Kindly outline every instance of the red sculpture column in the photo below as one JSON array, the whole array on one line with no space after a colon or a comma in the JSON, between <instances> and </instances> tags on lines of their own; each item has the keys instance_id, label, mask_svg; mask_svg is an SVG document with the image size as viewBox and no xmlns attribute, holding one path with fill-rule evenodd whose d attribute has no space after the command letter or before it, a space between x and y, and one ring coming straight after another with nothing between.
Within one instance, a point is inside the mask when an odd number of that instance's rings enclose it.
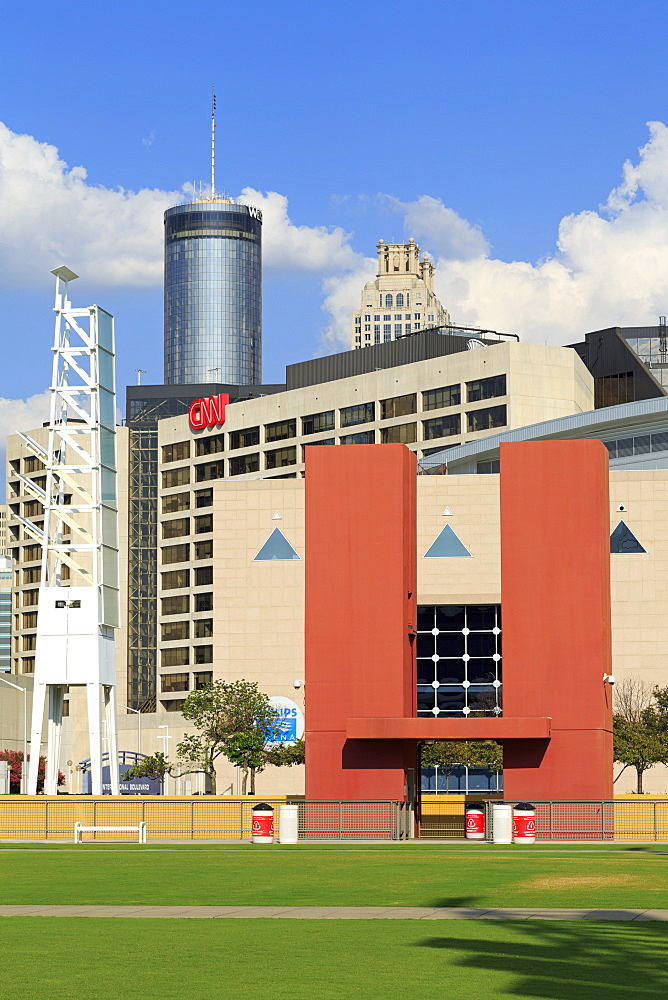
<instances>
[{"instance_id":1,"label":"red sculpture column","mask_svg":"<svg viewBox=\"0 0 668 1000\"><path fill-rule=\"evenodd\" d=\"M356 445L331 448L313 447L306 449L305 665L306 729L306 796L310 799L406 799L406 768L416 768L415 741L346 739L346 720L358 717L409 717L415 715L415 678L413 633L416 623L416 457L404 445Z\"/></svg>"},{"instance_id":2,"label":"red sculpture column","mask_svg":"<svg viewBox=\"0 0 668 1000\"><path fill-rule=\"evenodd\" d=\"M612 688L602 680L611 670L609 495L609 459L606 447L598 440L502 443L500 464L503 664L503 717L549 716L552 720L552 739L504 742L504 795L506 799L610 799L612 795Z\"/></svg>"}]
</instances>

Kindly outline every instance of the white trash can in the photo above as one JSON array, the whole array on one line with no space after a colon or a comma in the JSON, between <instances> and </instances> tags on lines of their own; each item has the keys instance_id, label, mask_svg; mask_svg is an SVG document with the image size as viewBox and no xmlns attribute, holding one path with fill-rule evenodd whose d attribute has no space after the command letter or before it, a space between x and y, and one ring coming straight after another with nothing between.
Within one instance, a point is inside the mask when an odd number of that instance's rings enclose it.
<instances>
[{"instance_id":1,"label":"white trash can","mask_svg":"<svg viewBox=\"0 0 668 1000\"><path fill-rule=\"evenodd\" d=\"M297 844L299 831L299 807L295 805L281 804L279 808L279 844Z\"/></svg>"},{"instance_id":2,"label":"white trash can","mask_svg":"<svg viewBox=\"0 0 668 1000\"><path fill-rule=\"evenodd\" d=\"M492 806L492 842L495 844L512 844L513 840L513 809L511 805L495 803Z\"/></svg>"}]
</instances>

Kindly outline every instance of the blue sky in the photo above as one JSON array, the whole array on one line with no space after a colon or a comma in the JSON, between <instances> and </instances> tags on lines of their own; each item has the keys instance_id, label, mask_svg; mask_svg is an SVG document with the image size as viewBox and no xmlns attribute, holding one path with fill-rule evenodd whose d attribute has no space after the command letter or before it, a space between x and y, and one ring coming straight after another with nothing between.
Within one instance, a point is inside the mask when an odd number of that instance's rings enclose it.
<instances>
[{"instance_id":1,"label":"blue sky","mask_svg":"<svg viewBox=\"0 0 668 1000\"><path fill-rule=\"evenodd\" d=\"M455 321L518 331L526 339L565 343L598 326L652 323L668 310L668 116L668 70L660 52L668 27L668 5L660 1L440 0L419 4L341 0L337 4L204 2L189 8L171 1L98 5L74 1L65 7L40 2L4 9L0 55L0 325L4 353L0 381L0 432L39 411L42 401L22 408L13 401L42 394L49 381L52 290L49 268L65 262L82 275L71 291L77 305L96 301L116 314L119 386L135 380L134 368L148 369L147 381L162 382L161 212L190 183L208 180L209 87L217 85L218 184L265 209L264 381L281 381L284 364L345 346L345 320L371 272L377 239L402 240L412 234L437 261L440 295Z\"/></svg>"}]
</instances>

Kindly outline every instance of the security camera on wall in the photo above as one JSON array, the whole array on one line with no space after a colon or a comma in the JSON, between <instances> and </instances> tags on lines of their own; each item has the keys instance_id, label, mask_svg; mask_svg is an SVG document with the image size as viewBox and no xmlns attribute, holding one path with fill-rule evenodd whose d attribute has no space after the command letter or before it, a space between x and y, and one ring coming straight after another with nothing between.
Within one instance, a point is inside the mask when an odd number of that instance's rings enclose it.
<instances>
[{"instance_id":1,"label":"security camera on wall","mask_svg":"<svg viewBox=\"0 0 668 1000\"><path fill-rule=\"evenodd\" d=\"M298 690L302 687L303 683L303 681L299 680L294 680L293 683L293 687Z\"/></svg>"}]
</instances>

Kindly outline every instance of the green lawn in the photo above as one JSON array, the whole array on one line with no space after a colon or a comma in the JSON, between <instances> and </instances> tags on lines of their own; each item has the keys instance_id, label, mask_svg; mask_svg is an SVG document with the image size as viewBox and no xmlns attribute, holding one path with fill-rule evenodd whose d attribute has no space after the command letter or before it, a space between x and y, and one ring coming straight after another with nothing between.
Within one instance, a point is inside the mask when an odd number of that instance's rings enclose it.
<instances>
[{"instance_id":1,"label":"green lawn","mask_svg":"<svg viewBox=\"0 0 668 1000\"><path fill-rule=\"evenodd\" d=\"M28 904L281 905L544 906L602 908L668 908L668 851L641 848L579 849L508 848L504 850L472 849L422 845L379 849L359 847L320 849L314 845L288 849L260 846L212 847L119 847L53 849L35 846L0 851L0 903Z\"/></svg>"},{"instance_id":2,"label":"green lawn","mask_svg":"<svg viewBox=\"0 0 668 1000\"><path fill-rule=\"evenodd\" d=\"M2 996L12 1000L256 1000L260 997L286 997L292 1000L386 1000L393 997L463 1000L498 998L540 998L544 1000L623 1000L668 997L668 925L557 922L433 921L184 920L48 918L0 918Z\"/></svg>"}]
</instances>

